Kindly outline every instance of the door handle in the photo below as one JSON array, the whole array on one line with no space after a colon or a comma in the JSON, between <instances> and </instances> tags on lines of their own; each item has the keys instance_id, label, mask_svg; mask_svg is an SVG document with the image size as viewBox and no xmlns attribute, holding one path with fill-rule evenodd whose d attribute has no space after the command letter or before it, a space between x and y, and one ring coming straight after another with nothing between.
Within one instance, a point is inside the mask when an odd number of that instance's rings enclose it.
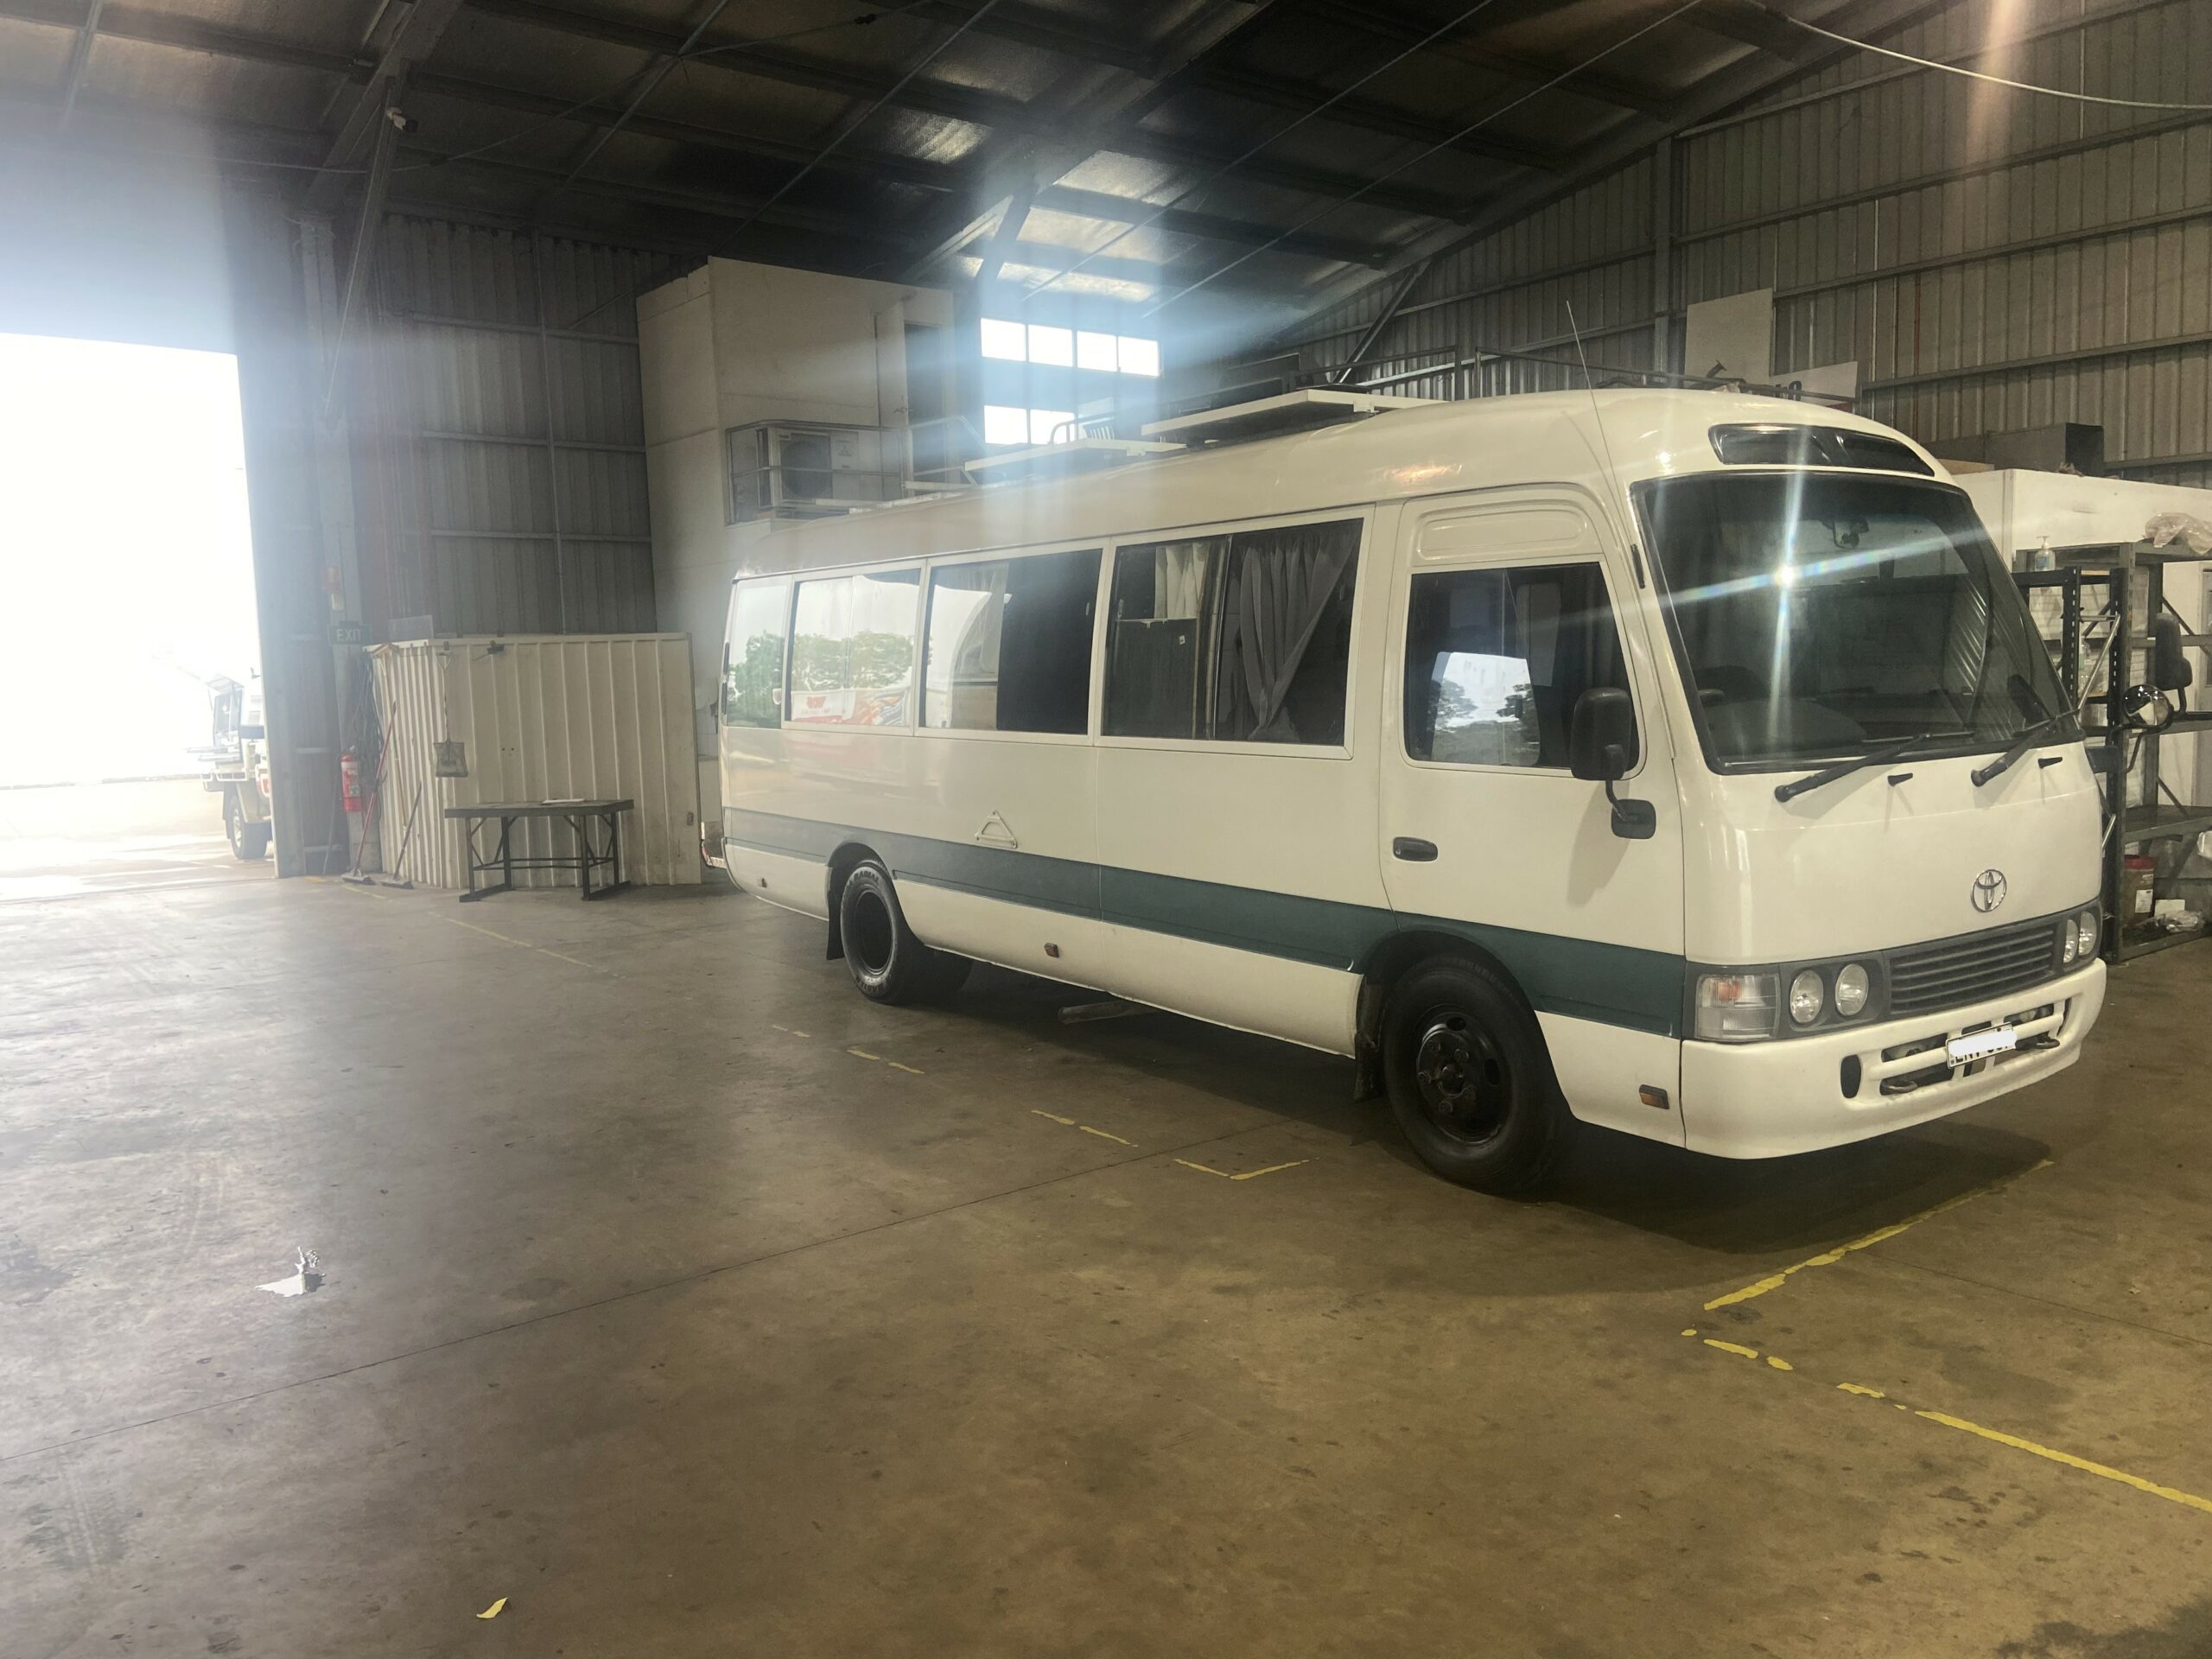
<instances>
[{"instance_id":1,"label":"door handle","mask_svg":"<svg viewBox=\"0 0 2212 1659\"><path fill-rule=\"evenodd\" d=\"M1401 836L1394 839L1391 850L1395 857L1407 861L1433 861L1438 858L1438 849L1434 843L1425 839Z\"/></svg>"}]
</instances>

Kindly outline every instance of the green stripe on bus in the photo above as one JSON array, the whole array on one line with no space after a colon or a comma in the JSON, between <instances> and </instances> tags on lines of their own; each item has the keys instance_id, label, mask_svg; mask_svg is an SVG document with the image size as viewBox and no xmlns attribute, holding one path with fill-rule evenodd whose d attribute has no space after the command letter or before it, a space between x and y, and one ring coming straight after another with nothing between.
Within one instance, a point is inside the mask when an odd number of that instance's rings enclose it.
<instances>
[{"instance_id":1,"label":"green stripe on bus","mask_svg":"<svg viewBox=\"0 0 2212 1659\"><path fill-rule=\"evenodd\" d=\"M824 861L842 845L863 842L889 866L894 876L982 897L1351 972L1361 972L1394 933L1436 931L1474 943L1499 960L1539 1010L1669 1036L1680 1035L1685 967L1681 956L1634 947L1088 863L1013 850L726 808L725 838L741 846Z\"/></svg>"}]
</instances>

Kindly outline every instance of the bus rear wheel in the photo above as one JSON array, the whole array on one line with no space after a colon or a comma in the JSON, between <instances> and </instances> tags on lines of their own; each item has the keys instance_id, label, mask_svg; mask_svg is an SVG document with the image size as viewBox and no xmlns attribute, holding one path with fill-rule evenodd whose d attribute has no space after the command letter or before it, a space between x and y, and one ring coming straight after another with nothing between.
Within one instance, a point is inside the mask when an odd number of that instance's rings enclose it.
<instances>
[{"instance_id":1,"label":"bus rear wheel","mask_svg":"<svg viewBox=\"0 0 2212 1659\"><path fill-rule=\"evenodd\" d=\"M1558 1095L1541 1030L1522 1000L1492 972L1471 962L1445 959L1414 968L1394 988L1384 1009L1381 1047L1386 1090L1401 1130L1426 1164L1449 1180L1494 1194L1522 1193L1539 1186L1554 1173L1571 1139L1573 1122Z\"/></svg>"},{"instance_id":2,"label":"bus rear wheel","mask_svg":"<svg viewBox=\"0 0 2212 1659\"><path fill-rule=\"evenodd\" d=\"M873 1001L896 1005L950 995L964 982L973 964L969 958L930 949L908 928L887 871L873 859L857 865L847 876L838 896L839 937L847 964L857 989Z\"/></svg>"}]
</instances>

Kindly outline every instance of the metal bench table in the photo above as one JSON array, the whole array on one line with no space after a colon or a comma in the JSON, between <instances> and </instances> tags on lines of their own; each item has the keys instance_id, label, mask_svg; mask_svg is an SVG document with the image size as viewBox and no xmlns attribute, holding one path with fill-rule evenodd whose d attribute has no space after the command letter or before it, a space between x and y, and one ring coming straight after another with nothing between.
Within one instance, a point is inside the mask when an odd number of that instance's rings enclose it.
<instances>
[{"instance_id":1,"label":"metal bench table","mask_svg":"<svg viewBox=\"0 0 2212 1659\"><path fill-rule=\"evenodd\" d=\"M446 807L445 819L465 823L467 890L459 896L461 902L470 902L512 889L515 869L572 869L577 872L582 898L589 901L631 886L620 874L620 817L634 808L633 799L560 800L530 803L484 803ZM533 819L566 822L575 833L576 850L571 856L516 857L511 836L517 822ZM479 824L494 819L499 826L497 844L487 857L480 855L477 833ZM604 848L595 847L591 830L594 822L604 828ZM497 885L478 887L477 876L497 874L502 878ZM602 870L607 878L594 887L592 875Z\"/></svg>"}]
</instances>

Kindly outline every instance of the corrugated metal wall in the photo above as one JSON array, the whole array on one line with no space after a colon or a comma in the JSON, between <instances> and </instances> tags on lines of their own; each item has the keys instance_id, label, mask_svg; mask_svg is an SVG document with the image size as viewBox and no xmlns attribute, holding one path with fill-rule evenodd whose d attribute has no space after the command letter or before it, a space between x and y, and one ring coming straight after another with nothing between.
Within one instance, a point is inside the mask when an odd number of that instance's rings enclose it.
<instances>
[{"instance_id":1,"label":"corrugated metal wall","mask_svg":"<svg viewBox=\"0 0 2212 1659\"><path fill-rule=\"evenodd\" d=\"M2074 420L2103 425L2110 470L2171 482L2212 482L2212 118L2038 98L1860 53L1734 117L1675 140L1664 181L1649 156L1515 226L1438 260L1357 376L1362 382L1468 358L1485 347L1573 360L1569 301L1593 366L1652 367L1661 198L1668 198L1666 309L1764 286L1777 289L1776 372L1855 359L1861 365L1861 410L1926 440ZM2187 0L1964 0L1881 43L2038 84L2148 101L2205 102L2212 87L2212 3ZM1395 286L1386 278L1291 333L1309 371L1345 363ZM1397 383L1413 394L1459 395L1582 384L1577 373L1496 362ZM1993 40L2017 43L1994 54L1967 55Z\"/></svg>"},{"instance_id":2,"label":"corrugated metal wall","mask_svg":"<svg viewBox=\"0 0 2212 1659\"><path fill-rule=\"evenodd\" d=\"M665 256L395 213L383 221L373 303L350 404L365 613L375 637L387 637L391 620L428 615L441 632L618 632L655 626L634 296L677 268Z\"/></svg>"},{"instance_id":3,"label":"corrugated metal wall","mask_svg":"<svg viewBox=\"0 0 2212 1659\"><path fill-rule=\"evenodd\" d=\"M621 823L623 877L644 884L695 884L700 880L688 640L680 633L620 637L474 638L373 647L379 705L388 711L390 747L380 803L379 836L392 853L386 865L421 885L465 887L464 827L442 817L447 805L588 798L632 799L636 805ZM572 855L574 832L567 826L534 819L516 824L510 848L518 858ZM466 776L437 776L435 747L441 741L460 743ZM518 886L574 886L572 872L518 871ZM498 842L496 823L479 826L479 845L487 852Z\"/></svg>"}]
</instances>

